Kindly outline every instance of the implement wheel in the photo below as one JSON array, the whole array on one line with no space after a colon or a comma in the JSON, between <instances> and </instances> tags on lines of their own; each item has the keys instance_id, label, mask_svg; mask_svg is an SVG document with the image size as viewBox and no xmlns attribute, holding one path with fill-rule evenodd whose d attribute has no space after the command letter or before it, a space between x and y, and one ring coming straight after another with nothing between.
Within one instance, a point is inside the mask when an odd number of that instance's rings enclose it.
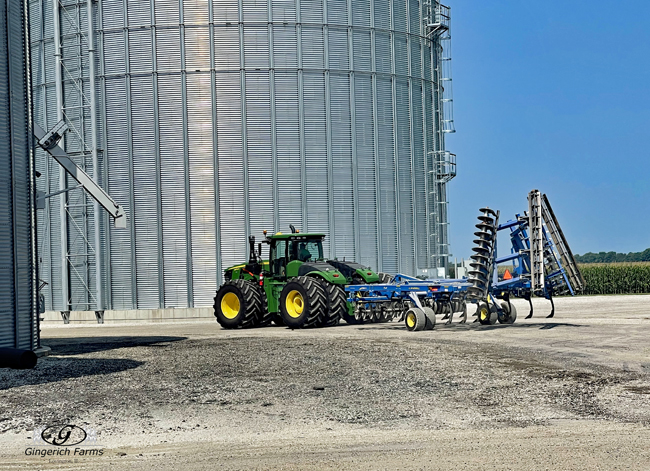
<instances>
[{"instance_id":1,"label":"implement wheel","mask_svg":"<svg viewBox=\"0 0 650 471\"><path fill-rule=\"evenodd\" d=\"M426 329L427 320L426 315L424 311L418 308L412 308L407 311L405 318L405 323L408 331L421 331Z\"/></svg>"},{"instance_id":2,"label":"implement wheel","mask_svg":"<svg viewBox=\"0 0 650 471\"><path fill-rule=\"evenodd\" d=\"M494 306L489 306L484 301L478 305L477 314L479 322L483 325L492 325L496 324L498 318L498 314Z\"/></svg>"},{"instance_id":3,"label":"implement wheel","mask_svg":"<svg viewBox=\"0 0 650 471\"><path fill-rule=\"evenodd\" d=\"M512 324L516 321L517 317L517 311L514 305L510 303L505 302L501 302L501 306L505 313L505 315L498 319L501 324Z\"/></svg>"},{"instance_id":4,"label":"implement wheel","mask_svg":"<svg viewBox=\"0 0 650 471\"><path fill-rule=\"evenodd\" d=\"M436 319L434 310L430 308L426 307L425 306L423 310L424 312L426 317L426 321L425 330L433 330L435 326L436 322Z\"/></svg>"},{"instance_id":5,"label":"implement wheel","mask_svg":"<svg viewBox=\"0 0 650 471\"><path fill-rule=\"evenodd\" d=\"M327 306L327 296L325 290L319 281L309 277L301 276L294 279L286 284L281 293L280 298L280 306L283 322L292 329L316 326L325 317L325 313Z\"/></svg>"},{"instance_id":6,"label":"implement wheel","mask_svg":"<svg viewBox=\"0 0 650 471\"><path fill-rule=\"evenodd\" d=\"M327 299L325 312L318 326L321 327L328 327L337 325L342 317L348 313L347 297L343 288L337 285L324 281L320 281L325 291Z\"/></svg>"},{"instance_id":7,"label":"implement wheel","mask_svg":"<svg viewBox=\"0 0 650 471\"><path fill-rule=\"evenodd\" d=\"M224 283L219 289L215 297L214 309L217 320L222 327L226 329L243 328L253 327L259 320L263 308L261 295L255 283L243 280L234 280Z\"/></svg>"}]
</instances>

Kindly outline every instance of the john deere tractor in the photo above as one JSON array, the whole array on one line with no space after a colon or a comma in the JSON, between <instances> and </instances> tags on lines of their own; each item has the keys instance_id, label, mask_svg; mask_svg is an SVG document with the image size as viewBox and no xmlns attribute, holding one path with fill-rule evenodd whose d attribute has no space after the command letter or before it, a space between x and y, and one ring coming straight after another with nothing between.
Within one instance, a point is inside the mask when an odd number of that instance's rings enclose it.
<instances>
[{"instance_id":1,"label":"john deere tractor","mask_svg":"<svg viewBox=\"0 0 650 471\"><path fill-rule=\"evenodd\" d=\"M355 283L377 283L381 278L370 269L356 263L335 260L325 261L323 253L324 234L301 233L291 225L291 233L268 236L264 233L264 241L256 245L255 236L249 238L249 262L228 268L224 272L225 282L216 293L214 306L216 319L225 329L267 326L272 322L278 325L284 325L293 328L336 326L341 318L350 323L356 323L355 316L348 305L344 285ZM262 243L269 246L269 259L262 261Z\"/></svg>"}]
</instances>

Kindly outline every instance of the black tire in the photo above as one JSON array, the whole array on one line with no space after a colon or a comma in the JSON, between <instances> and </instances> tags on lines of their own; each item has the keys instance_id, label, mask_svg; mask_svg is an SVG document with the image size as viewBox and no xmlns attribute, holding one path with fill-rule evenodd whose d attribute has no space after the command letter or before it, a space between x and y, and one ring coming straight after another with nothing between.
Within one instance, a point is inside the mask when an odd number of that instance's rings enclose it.
<instances>
[{"instance_id":1,"label":"black tire","mask_svg":"<svg viewBox=\"0 0 650 471\"><path fill-rule=\"evenodd\" d=\"M285 325L283 320L282 317L281 313L271 313L273 324L275 324L277 326L283 326Z\"/></svg>"},{"instance_id":2,"label":"black tire","mask_svg":"<svg viewBox=\"0 0 650 471\"><path fill-rule=\"evenodd\" d=\"M495 307L491 305L489 306L486 302L481 302L478 306L477 312L478 320L482 325L492 325L496 324L498 318L498 314Z\"/></svg>"},{"instance_id":3,"label":"black tire","mask_svg":"<svg viewBox=\"0 0 650 471\"><path fill-rule=\"evenodd\" d=\"M273 320L273 313L268 313L268 306L266 292L262 286L257 285L257 288L260 294L261 304L260 312L257 320L255 324L256 327L265 327L270 325Z\"/></svg>"},{"instance_id":4,"label":"black tire","mask_svg":"<svg viewBox=\"0 0 650 471\"><path fill-rule=\"evenodd\" d=\"M320 281L320 282L324 289L327 297L326 309L324 315L319 323L319 327L329 327L337 325L342 317L348 312L347 297L344 289L340 286L324 281Z\"/></svg>"},{"instance_id":5,"label":"black tire","mask_svg":"<svg viewBox=\"0 0 650 471\"><path fill-rule=\"evenodd\" d=\"M415 307L408 310L405 316L405 323L408 331L421 331L426 329L427 320L426 315L424 311L416 307Z\"/></svg>"},{"instance_id":6,"label":"black tire","mask_svg":"<svg viewBox=\"0 0 650 471\"><path fill-rule=\"evenodd\" d=\"M501 302L501 306L505 313L505 315L498 319L501 324L512 324L516 321L517 317L517 311L514 305L510 303L505 302Z\"/></svg>"},{"instance_id":7,"label":"black tire","mask_svg":"<svg viewBox=\"0 0 650 471\"><path fill-rule=\"evenodd\" d=\"M283 289L280 296L280 308L283 320L285 324L292 329L310 327L316 326L325 315L327 303L327 298L325 290L319 281L309 277L304 276L300 276L287 283Z\"/></svg>"},{"instance_id":8,"label":"black tire","mask_svg":"<svg viewBox=\"0 0 650 471\"><path fill-rule=\"evenodd\" d=\"M215 297L214 311L217 321L224 329L245 328L253 327L259 320L262 307L261 295L256 284L250 281L242 280L231 280L223 284L219 289Z\"/></svg>"},{"instance_id":9,"label":"black tire","mask_svg":"<svg viewBox=\"0 0 650 471\"><path fill-rule=\"evenodd\" d=\"M342 315L342 319L348 324L353 325L363 324L363 320L357 320L353 314L350 314L348 310L346 310L345 314Z\"/></svg>"},{"instance_id":10,"label":"black tire","mask_svg":"<svg viewBox=\"0 0 650 471\"><path fill-rule=\"evenodd\" d=\"M427 307L424 307L423 310L425 314L426 318L425 330L433 330L435 326L436 322L435 312L431 308Z\"/></svg>"}]
</instances>

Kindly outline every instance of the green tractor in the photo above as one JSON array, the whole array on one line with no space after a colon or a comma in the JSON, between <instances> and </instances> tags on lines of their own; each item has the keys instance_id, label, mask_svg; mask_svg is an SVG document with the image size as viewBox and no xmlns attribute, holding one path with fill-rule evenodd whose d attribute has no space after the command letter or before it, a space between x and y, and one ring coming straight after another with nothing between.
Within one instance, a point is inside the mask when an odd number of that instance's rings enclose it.
<instances>
[{"instance_id":1,"label":"green tractor","mask_svg":"<svg viewBox=\"0 0 650 471\"><path fill-rule=\"evenodd\" d=\"M278 233L264 238L263 243L269 245L269 260L262 260L262 242L256 245L254 236L249 237L249 262L228 268L224 272L225 282L216 292L214 308L217 320L225 329L259 327L273 323L294 328L335 326L341 318L350 323L357 323L353 310L348 303L344 286L348 284L377 283L384 280L377 273L357 263L335 260L325 260L323 253L324 234L300 233L291 225L291 233Z\"/></svg>"}]
</instances>

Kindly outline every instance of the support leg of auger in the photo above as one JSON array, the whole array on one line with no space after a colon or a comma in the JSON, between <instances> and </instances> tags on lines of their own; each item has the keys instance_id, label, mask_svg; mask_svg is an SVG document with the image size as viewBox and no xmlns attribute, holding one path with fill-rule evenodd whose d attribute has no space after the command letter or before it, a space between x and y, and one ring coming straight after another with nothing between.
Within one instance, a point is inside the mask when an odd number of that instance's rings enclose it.
<instances>
[{"instance_id":1,"label":"support leg of auger","mask_svg":"<svg viewBox=\"0 0 650 471\"><path fill-rule=\"evenodd\" d=\"M525 318L528 319L529 319L533 317L533 306L531 297L529 295L524 298L529 302L530 310L529 315Z\"/></svg>"},{"instance_id":2,"label":"support leg of auger","mask_svg":"<svg viewBox=\"0 0 650 471\"><path fill-rule=\"evenodd\" d=\"M548 318L552 318L554 317L555 309L554 302L552 296L548 298L551 303L552 309L550 314L546 317Z\"/></svg>"}]
</instances>

